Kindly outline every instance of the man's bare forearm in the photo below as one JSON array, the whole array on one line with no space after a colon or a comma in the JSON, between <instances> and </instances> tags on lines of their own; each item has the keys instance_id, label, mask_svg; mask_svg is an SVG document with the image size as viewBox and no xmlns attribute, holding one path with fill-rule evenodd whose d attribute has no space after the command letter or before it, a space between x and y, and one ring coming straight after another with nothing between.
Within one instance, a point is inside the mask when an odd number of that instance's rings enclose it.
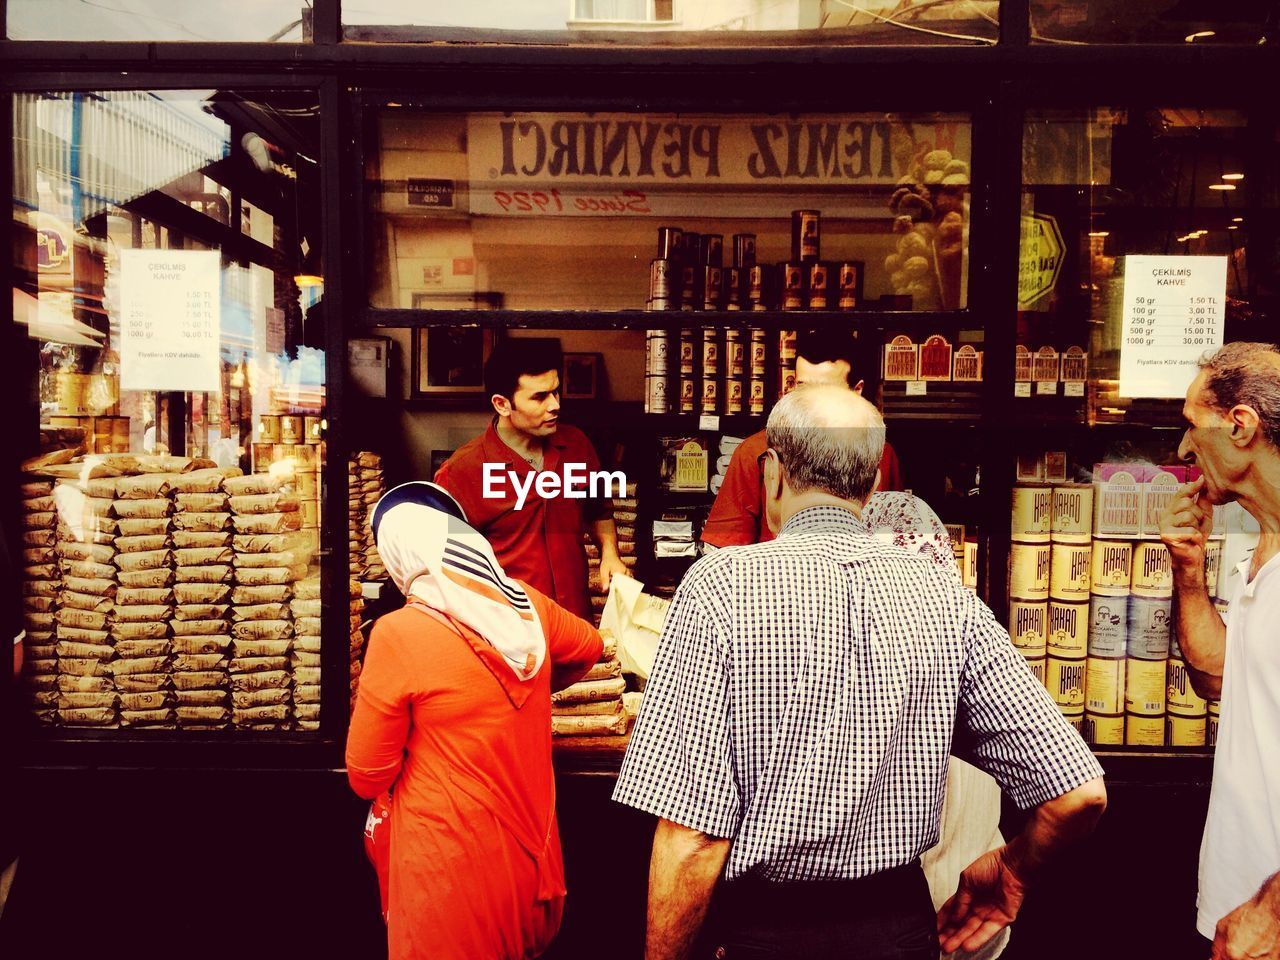
<instances>
[{"instance_id":1,"label":"man's bare forearm","mask_svg":"<svg viewBox=\"0 0 1280 960\"><path fill-rule=\"evenodd\" d=\"M602 556L618 556L618 543L616 525L613 517L608 517L597 520L592 523L592 536L600 550Z\"/></svg>"},{"instance_id":2,"label":"man's bare forearm","mask_svg":"<svg viewBox=\"0 0 1280 960\"><path fill-rule=\"evenodd\" d=\"M1091 833L1107 805L1105 787L1102 778L1090 781L1036 808L1021 833L1007 845L1006 863L1024 883L1035 877L1061 850Z\"/></svg>"},{"instance_id":3,"label":"man's bare forearm","mask_svg":"<svg viewBox=\"0 0 1280 960\"><path fill-rule=\"evenodd\" d=\"M655 835L650 866L645 960L686 960L705 919L709 904L729 851L730 840L714 838L666 820L660 820Z\"/></svg>"},{"instance_id":4,"label":"man's bare forearm","mask_svg":"<svg viewBox=\"0 0 1280 960\"><path fill-rule=\"evenodd\" d=\"M1175 572L1175 586L1174 597L1177 638L1187 665L1190 678L1197 693L1208 699L1217 699L1221 693L1223 666L1225 658L1226 628L1209 597L1203 572Z\"/></svg>"}]
</instances>

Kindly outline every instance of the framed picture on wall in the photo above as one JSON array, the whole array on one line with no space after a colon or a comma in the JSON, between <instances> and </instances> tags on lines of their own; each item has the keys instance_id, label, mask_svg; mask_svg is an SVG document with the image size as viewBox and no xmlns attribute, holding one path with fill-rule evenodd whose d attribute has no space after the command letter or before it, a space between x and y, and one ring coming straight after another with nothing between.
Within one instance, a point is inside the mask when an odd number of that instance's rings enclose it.
<instances>
[{"instance_id":1,"label":"framed picture on wall","mask_svg":"<svg viewBox=\"0 0 1280 960\"><path fill-rule=\"evenodd\" d=\"M602 361L602 353L564 353L561 379L562 397L566 399L597 399L599 394L599 384Z\"/></svg>"},{"instance_id":2,"label":"framed picture on wall","mask_svg":"<svg viewBox=\"0 0 1280 960\"><path fill-rule=\"evenodd\" d=\"M414 396L456 396L463 395L482 396L484 392L483 369L496 341L496 332L488 328L459 326L455 327L423 327L414 329L412 379Z\"/></svg>"}]
</instances>

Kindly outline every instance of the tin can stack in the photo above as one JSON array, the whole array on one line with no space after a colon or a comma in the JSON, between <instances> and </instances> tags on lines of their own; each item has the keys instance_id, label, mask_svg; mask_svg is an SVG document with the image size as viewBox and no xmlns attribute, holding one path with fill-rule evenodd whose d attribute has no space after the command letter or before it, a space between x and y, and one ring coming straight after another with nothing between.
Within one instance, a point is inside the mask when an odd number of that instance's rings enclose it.
<instances>
[{"instance_id":1,"label":"tin can stack","mask_svg":"<svg viewBox=\"0 0 1280 960\"><path fill-rule=\"evenodd\" d=\"M1048 604L1050 582L1052 489L1046 485L1019 485L1014 488L1012 496L1013 534L1010 556L1010 632L1015 645L1041 682L1047 682Z\"/></svg>"}]
</instances>

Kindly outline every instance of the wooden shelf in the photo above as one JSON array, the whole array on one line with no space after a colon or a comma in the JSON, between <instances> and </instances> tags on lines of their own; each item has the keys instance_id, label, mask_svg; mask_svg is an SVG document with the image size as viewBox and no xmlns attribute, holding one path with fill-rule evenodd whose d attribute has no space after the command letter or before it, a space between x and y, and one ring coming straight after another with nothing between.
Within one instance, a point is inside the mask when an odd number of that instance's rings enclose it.
<instances>
[{"instance_id":1,"label":"wooden shelf","mask_svg":"<svg viewBox=\"0 0 1280 960\"><path fill-rule=\"evenodd\" d=\"M563 329L637 330L711 326L733 328L762 327L785 329L819 327L829 324L848 324L880 330L888 328L930 331L957 329L975 323L975 316L967 311L941 312L887 311L724 311L664 312L637 310L605 311L433 310L367 308L363 316L363 325L370 327L402 327L467 326L552 330Z\"/></svg>"}]
</instances>

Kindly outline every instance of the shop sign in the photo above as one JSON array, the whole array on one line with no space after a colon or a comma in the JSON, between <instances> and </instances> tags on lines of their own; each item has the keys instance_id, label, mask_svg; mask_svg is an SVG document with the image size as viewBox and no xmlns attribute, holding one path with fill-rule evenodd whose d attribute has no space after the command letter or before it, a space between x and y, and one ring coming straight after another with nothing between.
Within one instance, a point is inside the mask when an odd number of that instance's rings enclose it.
<instances>
[{"instance_id":1,"label":"shop sign","mask_svg":"<svg viewBox=\"0 0 1280 960\"><path fill-rule=\"evenodd\" d=\"M936 182L961 189L969 184L970 124L961 121L907 122L878 115L732 117L676 114L528 114L473 114L468 117L467 150L471 213L534 216L690 215L690 203L712 186L735 186L757 206L775 191L801 193L822 186L893 186L917 169L927 154Z\"/></svg>"},{"instance_id":2,"label":"shop sign","mask_svg":"<svg viewBox=\"0 0 1280 960\"><path fill-rule=\"evenodd\" d=\"M444 209L452 209L454 205L454 180L411 178L407 182L407 192L406 201L408 206Z\"/></svg>"},{"instance_id":3,"label":"shop sign","mask_svg":"<svg viewBox=\"0 0 1280 960\"><path fill-rule=\"evenodd\" d=\"M1018 306L1020 310L1034 309L1035 304L1052 292L1061 273L1064 250L1063 238L1055 218L1045 214L1031 214L1022 216L1018 293Z\"/></svg>"},{"instance_id":4,"label":"shop sign","mask_svg":"<svg viewBox=\"0 0 1280 960\"><path fill-rule=\"evenodd\" d=\"M124 250L120 252L121 330L121 389L190 392L220 392L220 255L219 251Z\"/></svg>"},{"instance_id":5,"label":"shop sign","mask_svg":"<svg viewBox=\"0 0 1280 960\"><path fill-rule=\"evenodd\" d=\"M38 269L43 270L52 270L62 266L66 261L69 251L68 245L64 236L60 231L50 228L42 228L37 231Z\"/></svg>"},{"instance_id":6,"label":"shop sign","mask_svg":"<svg viewBox=\"0 0 1280 960\"><path fill-rule=\"evenodd\" d=\"M1120 397L1181 399L1198 371L1198 359L1222 346L1226 297L1227 263L1226 256L1157 256L1133 255L1124 257L1123 320L1120 365L1119 393Z\"/></svg>"}]
</instances>

